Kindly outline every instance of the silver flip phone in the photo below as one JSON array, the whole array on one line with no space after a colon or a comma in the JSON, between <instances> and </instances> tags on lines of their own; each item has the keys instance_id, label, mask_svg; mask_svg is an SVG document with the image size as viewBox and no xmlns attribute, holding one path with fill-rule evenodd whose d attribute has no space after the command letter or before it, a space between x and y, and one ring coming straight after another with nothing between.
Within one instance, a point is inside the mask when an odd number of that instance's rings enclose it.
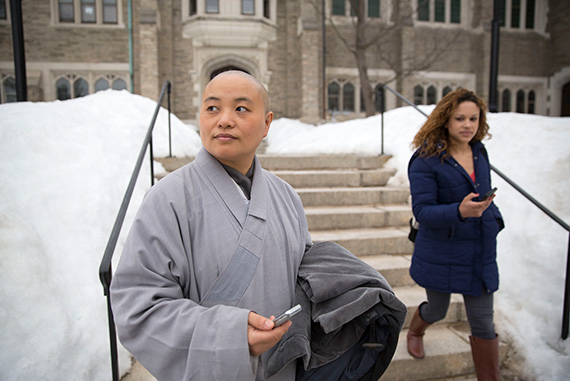
<instances>
[{"instance_id":1,"label":"silver flip phone","mask_svg":"<svg viewBox=\"0 0 570 381\"><path fill-rule=\"evenodd\" d=\"M300 304L298 304L293 307L285 312L277 318L273 319L274 325L276 327L281 325L292 318L295 315L299 312L300 312L302 308L301 308Z\"/></svg>"}]
</instances>

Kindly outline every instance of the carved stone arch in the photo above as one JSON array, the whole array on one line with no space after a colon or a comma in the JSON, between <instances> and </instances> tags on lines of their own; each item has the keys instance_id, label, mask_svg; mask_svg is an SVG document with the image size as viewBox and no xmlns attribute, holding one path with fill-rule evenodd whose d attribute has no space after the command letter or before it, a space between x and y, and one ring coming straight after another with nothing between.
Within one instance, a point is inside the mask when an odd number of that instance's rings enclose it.
<instances>
[{"instance_id":1,"label":"carved stone arch","mask_svg":"<svg viewBox=\"0 0 570 381\"><path fill-rule=\"evenodd\" d=\"M202 71L201 75L202 83L201 87L202 91L211 78L213 74L221 72L226 68L230 68L244 71L251 75L260 81L263 85L267 87L264 78L260 78L259 70L256 64L247 58L231 54L218 56L206 62L202 67Z\"/></svg>"}]
</instances>

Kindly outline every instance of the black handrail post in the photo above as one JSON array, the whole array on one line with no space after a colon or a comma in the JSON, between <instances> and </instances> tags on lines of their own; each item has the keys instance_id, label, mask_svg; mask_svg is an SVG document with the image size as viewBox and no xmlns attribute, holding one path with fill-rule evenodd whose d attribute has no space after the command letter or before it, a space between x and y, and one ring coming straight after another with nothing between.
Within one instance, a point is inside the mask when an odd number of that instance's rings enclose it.
<instances>
[{"instance_id":1,"label":"black handrail post","mask_svg":"<svg viewBox=\"0 0 570 381\"><path fill-rule=\"evenodd\" d=\"M168 121L169 141L169 157L172 157L172 153L171 124L171 84L169 81L168 84L167 96L168 108Z\"/></svg>"},{"instance_id":2,"label":"black handrail post","mask_svg":"<svg viewBox=\"0 0 570 381\"><path fill-rule=\"evenodd\" d=\"M116 329L114 324L110 324L109 327L110 342L111 356L111 362L113 381L119 381L118 355ZM110 322L114 322L114 318L112 310L111 303L110 293L108 288L106 287L105 292L107 304L108 320ZM109 274L111 273L111 269L109 269Z\"/></svg>"},{"instance_id":3,"label":"black handrail post","mask_svg":"<svg viewBox=\"0 0 570 381\"><path fill-rule=\"evenodd\" d=\"M494 0L492 27L492 33L490 65L490 74L489 97L489 103L488 107L490 112L497 112L498 108L497 103L497 88L498 72L499 50L500 22L499 18L500 16L500 0Z\"/></svg>"},{"instance_id":4,"label":"black handrail post","mask_svg":"<svg viewBox=\"0 0 570 381\"><path fill-rule=\"evenodd\" d=\"M21 4L22 0L10 0L10 6L12 29L14 59L17 102L27 101L27 79L25 59L24 34L23 29L23 21Z\"/></svg>"},{"instance_id":5,"label":"black handrail post","mask_svg":"<svg viewBox=\"0 0 570 381\"><path fill-rule=\"evenodd\" d=\"M568 236L568 252L566 256L566 287L564 290L564 311L562 311L562 340L566 340L568 337L568 331L570 324L570 233Z\"/></svg>"},{"instance_id":6,"label":"black handrail post","mask_svg":"<svg viewBox=\"0 0 570 381\"><path fill-rule=\"evenodd\" d=\"M149 148L150 166L151 184L152 187L154 184L154 174L153 155L153 140L151 135L149 142Z\"/></svg>"},{"instance_id":7,"label":"black handrail post","mask_svg":"<svg viewBox=\"0 0 570 381\"><path fill-rule=\"evenodd\" d=\"M385 113L384 106L384 93L385 85L382 86L382 90L380 93L380 101L381 121L381 155L384 155L384 111Z\"/></svg>"}]
</instances>

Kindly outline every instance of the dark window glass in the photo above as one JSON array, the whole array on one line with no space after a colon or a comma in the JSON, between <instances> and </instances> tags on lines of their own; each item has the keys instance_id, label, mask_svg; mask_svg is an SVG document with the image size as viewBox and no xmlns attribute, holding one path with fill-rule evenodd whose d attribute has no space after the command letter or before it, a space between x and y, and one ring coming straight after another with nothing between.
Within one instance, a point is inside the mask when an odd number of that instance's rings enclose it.
<instances>
[{"instance_id":1,"label":"dark window glass","mask_svg":"<svg viewBox=\"0 0 570 381\"><path fill-rule=\"evenodd\" d=\"M354 112L355 110L355 91L354 87L355 86L350 83L348 83L343 86L343 111L350 111Z\"/></svg>"},{"instance_id":2,"label":"dark window glass","mask_svg":"<svg viewBox=\"0 0 570 381\"><path fill-rule=\"evenodd\" d=\"M96 92L109 89L109 84L107 80L103 78L99 78L95 83L95 92Z\"/></svg>"},{"instance_id":3,"label":"dark window glass","mask_svg":"<svg viewBox=\"0 0 570 381\"><path fill-rule=\"evenodd\" d=\"M328 110L331 111L337 111L340 109L339 100L340 89L339 85L335 82L334 82L328 85Z\"/></svg>"},{"instance_id":4,"label":"dark window glass","mask_svg":"<svg viewBox=\"0 0 570 381\"><path fill-rule=\"evenodd\" d=\"M450 22L453 23L457 23L457 24L461 23L461 1L459 0L451 0L450 11Z\"/></svg>"},{"instance_id":5,"label":"dark window glass","mask_svg":"<svg viewBox=\"0 0 570 381\"><path fill-rule=\"evenodd\" d=\"M74 83L74 98L82 97L88 95L89 91L87 82L83 79L79 78Z\"/></svg>"},{"instance_id":6,"label":"dark window glass","mask_svg":"<svg viewBox=\"0 0 570 381\"><path fill-rule=\"evenodd\" d=\"M121 79L117 79L113 82L112 89L115 90L126 90L127 88L126 82Z\"/></svg>"},{"instance_id":7,"label":"dark window glass","mask_svg":"<svg viewBox=\"0 0 570 381\"><path fill-rule=\"evenodd\" d=\"M60 78L56 83L57 100L66 100L71 98L71 90L70 86L69 81L63 78Z\"/></svg>"},{"instance_id":8,"label":"dark window glass","mask_svg":"<svg viewBox=\"0 0 570 381\"><path fill-rule=\"evenodd\" d=\"M263 14L265 18L270 18L270 0L264 0L263 5Z\"/></svg>"},{"instance_id":9,"label":"dark window glass","mask_svg":"<svg viewBox=\"0 0 570 381\"><path fill-rule=\"evenodd\" d=\"M511 95L510 90L507 89L503 91L502 100L502 111L505 112L510 112L511 110L511 99L510 101Z\"/></svg>"},{"instance_id":10,"label":"dark window glass","mask_svg":"<svg viewBox=\"0 0 570 381\"><path fill-rule=\"evenodd\" d=\"M519 90L517 93L516 98L516 112L519 113L524 113L525 111L525 94L523 90Z\"/></svg>"},{"instance_id":11,"label":"dark window glass","mask_svg":"<svg viewBox=\"0 0 570 381\"><path fill-rule=\"evenodd\" d=\"M4 81L3 85L4 87L4 91L6 98L5 103L17 102L17 97L16 82L14 77L7 77Z\"/></svg>"},{"instance_id":12,"label":"dark window glass","mask_svg":"<svg viewBox=\"0 0 570 381\"><path fill-rule=\"evenodd\" d=\"M7 18L6 4L6 0L0 0L0 20L6 20Z\"/></svg>"},{"instance_id":13,"label":"dark window glass","mask_svg":"<svg viewBox=\"0 0 570 381\"><path fill-rule=\"evenodd\" d=\"M218 0L206 0L206 13L219 13L219 7Z\"/></svg>"},{"instance_id":14,"label":"dark window glass","mask_svg":"<svg viewBox=\"0 0 570 381\"><path fill-rule=\"evenodd\" d=\"M117 0L104 0L103 3L103 21L104 23L115 24L118 22L117 13Z\"/></svg>"},{"instance_id":15,"label":"dark window glass","mask_svg":"<svg viewBox=\"0 0 570 381\"><path fill-rule=\"evenodd\" d=\"M420 85L416 85L414 89L414 104L419 105L423 104L424 89Z\"/></svg>"},{"instance_id":16,"label":"dark window glass","mask_svg":"<svg viewBox=\"0 0 570 381\"><path fill-rule=\"evenodd\" d=\"M526 29L534 29L535 11L535 0L527 0L526 9L526 21L525 25Z\"/></svg>"},{"instance_id":17,"label":"dark window glass","mask_svg":"<svg viewBox=\"0 0 570 381\"><path fill-rule=\"evenodd\" d=\"M332 7L332 15L336 15L343 16L346 14L345 11L345 0L333 0Z\"/></svg>"},{"instance_id":18,"label":"dark window glass","mask_svg":"<svg viewBox=\"0 0 570 381\"><path fill-rule=\"evenodd\" d=\"M430 11L429 6L429 0L418 0L418 20L423 21L429 21L429 15Z\"/></svg>"},{"instance_id":19,"label":"dark window glass","mask_svg":"<svg viewBox=\"0 0 570 381\"><path fill-rule=\"evenodd\" d=\"M254 15L255 13L254 0L242 0L242 14L247 15Z\"/></svg>"},{"instance_id":20,"label":"dark window glass","mask_svg":"<svg viewBox=\"0 0 570 381\"><path fill-rule=\"evenodd\" d=\"M373 18L379 18L380 16L380 0L368 0L368 17Z\"/></svg>"},{"instance_id":21,"label":"dark window glass","mask_svg":"<svg viewBox=\"0 0 570 381\"><path fill-rule=\"evenodd\" d=\"M197 0L189 0L189 16L192 16L196 14L197 12Z\"/></svg>"},{"instance_id":22,"label":"dark window glass","mask_svg":"<svg viewBox=\"0 0 570 381\"><path fill-rule=\"evenodd\" d=\"M442 96L444 96L451 92L452 90L452 88L448 86L447 86L445 87L444 88L442 94Z\"/></svg>"},{"instance_id":23,"label":"dark window glass","mask_svg":"<svg viewBox=\"0 0 570 381\"><path fill-rule=\"evenodd\" d=\"M375 109L378 113L379 112L385 111L385 91L383 87L378 85L375 89Z\"/></svg>"},{"instance_id":24,"label":"dark window glass","mask_svg":"<svg viewBox=\"0 0 570 381\"><path fill-rule=\"evenodd\" d=\"M499 8L499 18L500 26L505 26L506 24L506 0L498 0L500 1Z\"/></svg>"},{"instance_id":25,"label":"dark window glass","mask_svg":"<svg viewBox=\"0 0 570 381\"><path fill-rule=\"evenodd\" d=\"M59 0L58 4L59 12L59 21L62 22L73 22L75 21L74 16L74 9L73 0Z\"/></svg>"},{"instance_id":26,"label":"dark window glass","mask_svg":"<svg viewBox=\"0 0 570 381\"><path fill-rule=\"evenodd\" d=\"M436 104L437 102L436 98L437 96L437 92L435 87L434 86L430 86L427 91L427 104L429 105Z\"/></svg>"},{"instance_id":27,"label":"dark window glass","mask_svg":"<svg viewBox=\"0 0 570 381\"><path fill-rule=\"evenodd\" d=\"M511 9L511 27L514 28L520 28L520 10L521 12L520 4L520 0L512 0Z\"/></svg>"},{"instance_id":28,"label":"dark window glass","mask_svg":"<svg viewBox=\"0 0 570 381\"><path fill-rule=\"evenodd\" d=\"M434 19L435 17L435 22L445 22L445 0L435 0L435 6L434 8L435 12Z\"/></svg>"},{"instance_id":29,"label":"dark window glass","mask_svg":"<svg viewBox=\"0 0 570 381\"><path fill-rule=\"evenodd\" d=\"M531 90L528 95L528 114L535 114L535 98L536 100L535 92L532 90Z\"/></svg>"}]
</instances>

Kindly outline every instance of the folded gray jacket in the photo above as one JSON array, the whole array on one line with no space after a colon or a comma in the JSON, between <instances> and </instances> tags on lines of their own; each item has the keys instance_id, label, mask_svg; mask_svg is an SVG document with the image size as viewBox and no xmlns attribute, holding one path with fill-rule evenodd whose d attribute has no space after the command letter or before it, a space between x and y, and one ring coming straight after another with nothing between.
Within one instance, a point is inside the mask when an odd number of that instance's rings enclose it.
<instances>
[{"instance_id":1,"label":"folded gray jacket","mask_svg":"<svg viewBox=\"0 0 570 381\"><path fill-rule=\"evenodd\" d=\"M299 269L295 304L299 303L304 309L292 319L293 325L277 345L266 354L266 378L277 373L293 360L302 359L302 367L298 363L297 372L297 379L310 380L322 379L355 380L372 379L376 380L382 375L392 359L407 312L407 308L395 295L389 284L379 272L336 243L332 242L321 242L313 245L305 254ZM378 345L363 344L372 342Z\"/></svg>"}]
</instances>

